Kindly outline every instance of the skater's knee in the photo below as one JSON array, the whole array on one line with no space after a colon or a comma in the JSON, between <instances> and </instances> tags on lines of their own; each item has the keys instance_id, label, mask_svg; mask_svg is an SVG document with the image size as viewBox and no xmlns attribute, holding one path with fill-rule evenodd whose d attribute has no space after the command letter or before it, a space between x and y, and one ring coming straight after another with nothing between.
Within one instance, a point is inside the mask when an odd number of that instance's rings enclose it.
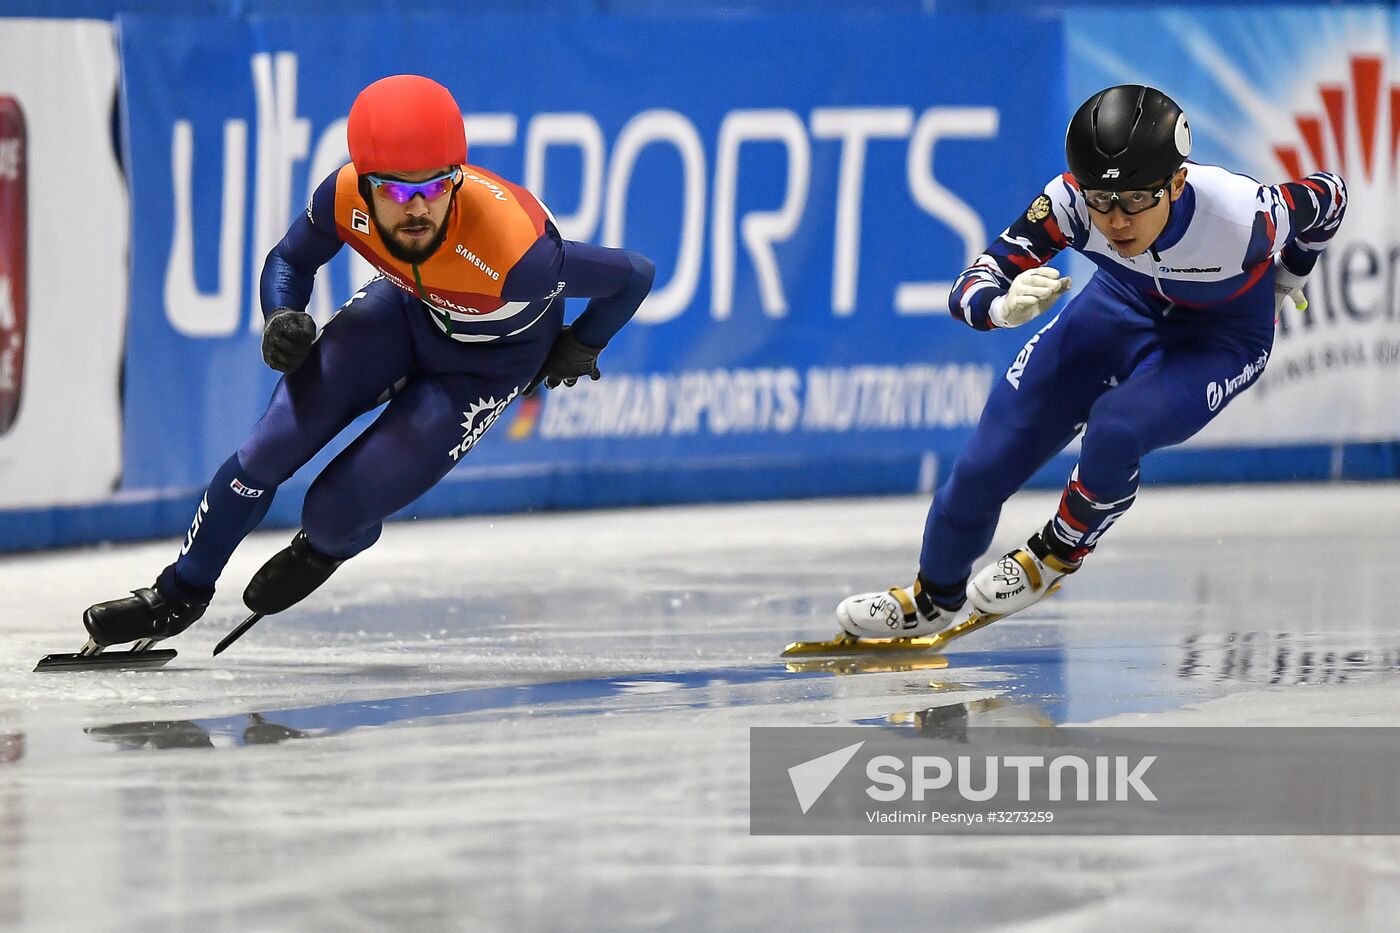
<instances>
[{"instance_id":1,"label":"skater's knee","mask_svg":"<svg viewBox=\"0 0 1400 933\"><path fill-rule=\"evenodd\" d=\"M317 551L340 560L348 559L367 549L377 541L382 531L382 522L374 522L368 526L351 527L311 521L303 521L308 540Z\"/></svg>"},{"instance_id":2,"label":"skater's knee","mask_svg":"<svg viewBox=\"0 0 1400 933\"><path fill-rule=\"evenodd\" d=\"M1005 501L1017 490L1008 487L1002 480L1004 473L997 470L995 464L959 461L946 482L939 490L935 499L935 508L951 518L962 516L973 518L999 511Z\"/></svg>"},{"instance_id":3,"label":"skater's knee","mask_svg":"<svg viewBox=\"0 0 1400 933\"><path fill-rule=\"evenodd\" d=\"M357 529L363 522L352 502L347 501L332 487L318 478L309 488L304 499L302 524L310 539L317 545L354 537Z\"/></svg>"},{"instance_id":4,"label":"skater's knee","mask_svg":"<svg viewBox=\"0 0 1400 933\"><path fill-rule=\"evenodd\" d=\"M370 546L378 537L382 526L379 517L368 515L336 490L333 485L317 480L308 491L303 506L302 526L311 544L322 553L347 558Z\"/></svg>"},{"instance_id":5,"label":"skater's knee","mask_svg":"<svg viewBox=\"0 0 1400 933\"><path fill-rule=\"evenodd\" d=\"M257 488L271 488L279 486L293 474L299 465L288 462L285 449L279 450L279 445L262 443L256 438L250 438L236 453L238 464L245 477L255 483Z\"/></svg>"},{"instance_id":6,"label":"skater's knee","mask_svg":"<svg viewBox=\"0 0 1400 933\"><path fill-rule=\"evenodd\" d=\"M1095 410L1086 427L1082 443L1083 451L1110 456L1117 459L1135 463L1146 451L1146 441L1136 420L1127 412L1109 409L1102 412Z\"/></svg>"},{"instance_id":7,"label":"skater's knee","mask_svg":"<svg viewBox=\"0 0 1400 933\"><path fill-rule=\"evenodd\" d=\"M239 461L245 469L269 485L280 485L314 456L325 443L317 438L330 437L350 421L350 417L343 412L324 410L311 415L299 416L284 392L279 389L262 417L237 451Z\"/></svg>"}]
</instances>

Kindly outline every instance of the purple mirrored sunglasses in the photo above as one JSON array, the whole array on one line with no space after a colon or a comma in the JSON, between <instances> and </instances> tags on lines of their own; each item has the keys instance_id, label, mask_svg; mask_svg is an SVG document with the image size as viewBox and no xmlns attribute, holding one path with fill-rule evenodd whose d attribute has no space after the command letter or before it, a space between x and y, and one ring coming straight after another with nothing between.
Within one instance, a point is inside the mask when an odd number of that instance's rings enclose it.
<instances>
[{"instance_id":1,"label":"purple mirrored sunglasses","mask_svg":"<svg viewBox=\"0 0 1400 933\"><path fill-rule=\"evenodd\" d=\"M411 182L386 178L371 174L365 176L373 188L382 191L397 204L408 204L415 196L422 195L426 201L435 200L450 191L460 177L460 169L454 167L451 171L421 182Z\"/></svg>"}]
</instances>

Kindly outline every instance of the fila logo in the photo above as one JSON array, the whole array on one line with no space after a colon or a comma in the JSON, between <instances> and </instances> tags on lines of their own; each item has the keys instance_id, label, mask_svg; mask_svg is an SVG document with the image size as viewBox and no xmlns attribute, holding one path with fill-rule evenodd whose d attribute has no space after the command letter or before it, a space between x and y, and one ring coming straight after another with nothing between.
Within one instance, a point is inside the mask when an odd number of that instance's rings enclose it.
<instances>
[{"instance_id":1,"label":"fila logo","mask_svg":"<svg viewBox=\"0 0 1400 933\"><path fill-rule=\"evenodd\" d=\"M355 231L364 234L369 234L370 230L370 224L368 215L365 212L358 209L352 209L351 227Z\"/></svg>"},{"instance_id":2,"label":"fila logo","mask_svg":"<svg viewBox=\"0 0 1400 933\"><path fill-rule=\"evenodd\" d=\"M1117 178L1120 176L1120 172L1118 168L1107 168L1103 174L1102 178Z\"/></svg>"},{"instance_id":3,"label":"fila logo","mask_svg":"<svg viewBox=\"0 0 1400 933\"><path fill-rule=\"evenodd\" d=\"M230 488L237 494L246 498L259 498L264 494L264 489L250 487L243 483L235 476L230 483Z\"/></svg>"}]
</instances>

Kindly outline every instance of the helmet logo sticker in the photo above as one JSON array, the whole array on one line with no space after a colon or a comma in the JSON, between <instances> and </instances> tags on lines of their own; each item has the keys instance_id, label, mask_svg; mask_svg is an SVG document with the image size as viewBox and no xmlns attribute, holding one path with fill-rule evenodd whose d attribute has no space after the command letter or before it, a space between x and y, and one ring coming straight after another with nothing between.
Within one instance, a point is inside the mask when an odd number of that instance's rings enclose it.
<instances>
[{"instance_id":1,"label":"helmet logo sticker","mask_svg":"<svg viewBox=\"0 0 1400 933\"><path fill-rule=\"evenodd\" d=\"M1115 167L1109 167L1103 173L1103 178L1118 178L1120 174L1119 169Z\"/></svg>"},{"instance_id":2,"label":"helmet logo sticker","mask_svg":"<svg viewBox=\"0 0 1400 933\"><path fill-rule=\"evenodd\" d=\"M1174 135L1177 151L1184 158L1190 155L1192 141L1190 128L1185 113L1180 113L1177 120Z\"/></svg>"}]
</instances>

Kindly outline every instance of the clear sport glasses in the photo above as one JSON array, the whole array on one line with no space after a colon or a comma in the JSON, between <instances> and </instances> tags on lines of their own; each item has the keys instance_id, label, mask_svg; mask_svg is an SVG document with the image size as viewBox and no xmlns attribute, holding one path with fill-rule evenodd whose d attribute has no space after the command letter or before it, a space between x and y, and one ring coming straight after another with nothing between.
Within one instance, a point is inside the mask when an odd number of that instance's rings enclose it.
<instances>
[{"instance_id":1,"label":"clear sport glasses","mask_svg":"<svg viewBox=\"0 0 1400 933\"><path fill-rule=\"evenodd\" d=\"M1082 192L1087 205L1096 212L1105 214L1109 213L1116 202L1124 213L1131 215L1143 212L1155 206L1167 191L1166 186L1155 189L1147 189L1120 191L1110 191L1086 189Z\"/></svg>"},{"instance_id":2,"label":"clear sport glasses","mask_svg":"<svg viewBox=\"0 0 1400 933\"><path fill-rule=\"evenodd\" d=\"M383 192L396 203L407 204L416 196L421 195L428 201L435 200L450 191L460 177L460 170L455 168L449 172L421 182L409 182L400 180L383 178L372 174L366 176L372 187Z\"/></svg>"}]
</instances>

